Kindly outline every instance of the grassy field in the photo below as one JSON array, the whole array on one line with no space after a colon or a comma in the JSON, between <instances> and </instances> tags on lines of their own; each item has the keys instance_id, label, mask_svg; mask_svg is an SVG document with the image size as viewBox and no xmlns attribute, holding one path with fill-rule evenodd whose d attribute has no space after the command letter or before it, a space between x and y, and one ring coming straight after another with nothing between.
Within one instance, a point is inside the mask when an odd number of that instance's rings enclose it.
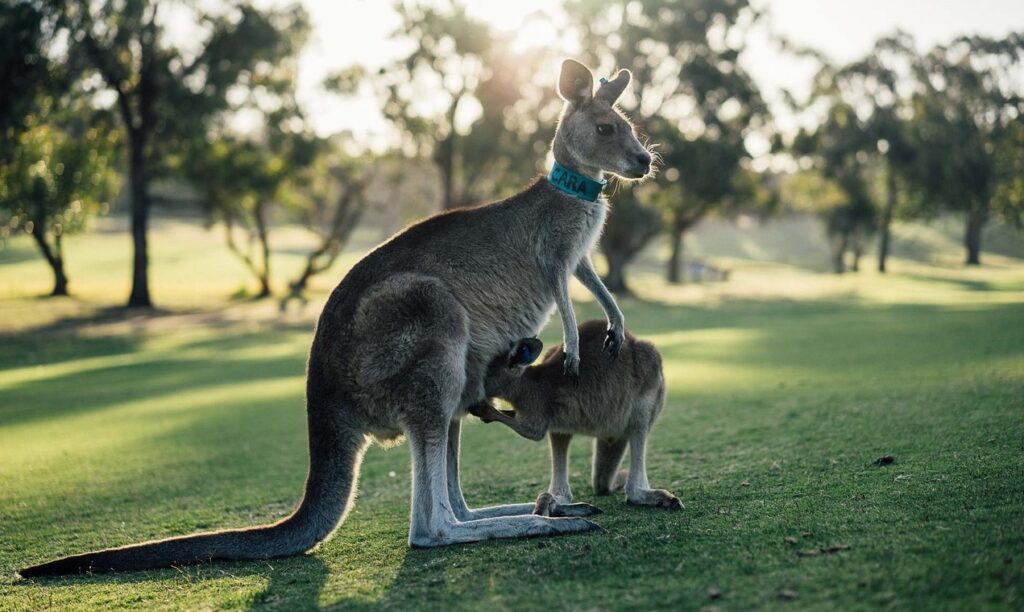
<instances>
[{"instance_id":1,"label":"grassy field","mask_svg":"<svg viewBox=\"0 0 1024 612\"><path fill-rule=\"evenodd\" d=\"M681 513L629 507L620 497L593 497L588 490L588 440L576 440L570 469L578 498L602 506L604 533L539 540L492 542L427 551L407 549L409 462L406 446L367 453L355 509L333 539L311 554L290 559L55 580L15 581L14 569L58 555L210 528L251 525L283 517L298 499L306 469L303 403L303 366L318 306L280 316L273 305L226 299L246 283L243 272L209 233L186 224L166 221L155 233L154 294L167 311L144 317L109 308L126 295L126 235L101 230L69 242L72 281L79 298L56 300L32 297L46 289L45 270L22 238L0 253L0 538L0 609L83 608L395 608L746 609L755 607L964 609L1024 607L1024 266L1019 259L993 256L982 270L966 270L921 259L897 259L891 275L824 276L795 265L769 265L735 256L733 281L711 286L666 287L643 265L635 282L640 297L622 301L631 331L655 342L665 357L670 399L649 446L651 484L674 491L687 505ZM464 431L463 482L470 505L532 500L547 483L547 445L519 439L503 427L473 422ZM594 303L578 300L580 319L599 315ZM275 263L286 273L298 260L288 250ZM354 252L340 264L334 278L359 255ZM324 278L316 286L319 298L333 280ZM896 458L889 466L873 463L886 454ZM549 343L559 335L552 325L543 336Z\"/></svg>"}]
</instances>

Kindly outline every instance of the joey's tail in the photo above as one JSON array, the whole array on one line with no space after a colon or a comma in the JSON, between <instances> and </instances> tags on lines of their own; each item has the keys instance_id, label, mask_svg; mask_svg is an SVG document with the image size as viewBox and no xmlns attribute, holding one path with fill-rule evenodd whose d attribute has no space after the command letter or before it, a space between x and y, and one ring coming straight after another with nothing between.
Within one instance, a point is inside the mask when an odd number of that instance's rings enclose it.
<instances>
[{"instance_id":1,"label":"joey's tail","mask_svg":"<svg viewBox=\"0 0 1024 612\"><path fill-rule=\"evenodd\" d=\"M300 554L327 538L340 523L348 509L355 492L362 455L367 445L366 436L342 423L337 412L329 410L317 410L311 405L308 410L309 426L310 467L303 499L292 515L274 524L245 529L224 530L165 539L71 556L23 569L17 572L23 577L150 569L218 560L262 559Z\"/></svg>"}]
</instances>

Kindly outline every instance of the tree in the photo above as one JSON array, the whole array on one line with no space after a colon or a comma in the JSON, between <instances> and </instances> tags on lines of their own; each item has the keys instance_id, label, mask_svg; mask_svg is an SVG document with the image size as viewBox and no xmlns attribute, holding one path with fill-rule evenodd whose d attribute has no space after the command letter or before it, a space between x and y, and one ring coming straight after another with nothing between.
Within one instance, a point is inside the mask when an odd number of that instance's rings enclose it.
<instances>
[{"instance_id":1,"label":"tree","mask_svg":"<svg viewBox=\"0 0 1024 612\"><path fill-rule=\"evenodd\" d=\"M115 182L113 174L115 138L111 131L106 113L90 108L90 91L74 85L74 69L53 59L61 29L59 19L38 2L16 1L0 5L0 82L5 83L5 94L0 99L0 223L5 232L20 228L31 235L54 275L53 295L68 295L68 279L64 264L63 237L84 227L88 217L101 208L101 202L112 194Z\"/></svg>"},{"instance_id":2,"label":"tree","mask_svg":"<svg viewBox=\"0 0 1024 612\"><path fill-rule=\"evenodd\" d=\"M607 261L607 272L603 280L609 291L626 296L632 292L627 282L626 273L627 266L653 238L664 229L661 211L653 204L655 200L654 196L636 196L622 194L617 195L608 217L600 244ZM646 184L637 189L649 188ZM650 187L658 187L652 183Z\"/></svg>"},{"instance_id":3,"label":"tree","mask_svg":"<svg viewBox=\"0 0 1024 612\"><path fill-rule=\"evenodd\" d=\"M917 60L913 39L906 33L898 31L892 35L879 39L872 50L863 58L834 70L827 66L817 79L819 96L829 96L841 99L864 115L862 129L875 141L873 149L870 142L865 142L864 151L866 155L879 155L884 161L885 200L878 216L878 270L884 274L891 243L891 223L897 210L901 184L909 173L916 155L916 145L911 140L908 125L913 112L910 102L913 83L911 68ZM870 220L870 215L850 222L855 226ZM869 202L864 202L861 212L866 213ZM866 192L856 196L871 198Z\"/></svg>"},{"instance_id":4,"label":"tree","mask_svg":"<svg viewBox=\"0 0 1024 612\"><path fill-rule=\"evenodd\" d=\"M812 132L801 130L794 139L792 149L795 155L810 159L825 178L833 182L844 196L841 201L829 207L819 206L818 211L825 220L826 232L831 242L833 271L841 275L845 270L845 255L851 251L853 256L853 270L857 271L867 238L874 232L876 221L876 209L871 193L871 170L868 151L875 149L875 138L851 105L838 96L829 96L826 100L830 104L823 122Z\"/></svg>"},{"instance_id":5,"label":"tree","mask_svg":"<svg viewBox=\"0 0 1024 612\"><path fill-rule=\"evenodd\" d=\"M1021 228L1024 214L1024 124L1019 121L1009 124L1006 131L997 138L994 149L995 161L996 187L992 200L992 210L1017 228Z\"/></svg>"},{"instance_id":6,"label":"tree","mask_svg":"<svg viewBox=\"0 0 1024 612\"><path fill-rule=\"evenodd\" d=\"M307 170L294 176L290 184L291 201L289 208L300 223L316 236L316 246L307 253L306 261L299 274L288 283L288 292L281 302L281 309L285 310L292 299L306 303L305 294L309 281L316 275L328 270L335 262L358 224L367 205L367 192L374 178L373 163L346 155L336 146L325 150ZM384 182L390 185L400 180L399 172L385 173Z\"/></svg>"},{"instance_id":7,"label":"tree","mask_svg":"<svg viewBox=\"0 0 1024 612\"><path fill-rule=\"evenodd\" d=\"M199 192L202 208L213 224L219 222L224 226L226 245L254 276L259 284L258 298L268 297L272 294L268 221L269 198L276 196L276 189L282 180L282 164L275 161L272 155L257 143L235 137L223 137L188 155L184 173ZM248 236L248 248L239 247L236 236L236 228L239 224ZM251 247L254 243L258 244L260 255L253 255Z\"/></svg>"},{"instance_id":8,"label":"tree","mask_svg":"<svg viewBox=\"0 0 1024 612\"><path fill-rule=\"evenodd\" d=\"M658 146L664 170L657 179L658 190L635 190L619 193L614 205L632 211L617 218L613 211L609 224L630 219L639 223L610 228L602 246L609 261L609 280L625 289L624 266L652 236L651 215L638 212L662 206L670 229L672 249L666 272L670 282L681 282L683 234L731 195L742 160L750 158L744 142L749 133L765 124L768 112L756 85L739 62L747 32L760 16L745 0L696 0L683 7L671 0L636 2L600 0L575 0L567 3L567 12L580 31L584 56L592 63L629 68L634 75L633 97L620 100L631 116Z\"/></svg>"},{"instance_id":9,"label":"tree","mask_svg":"<svg viewBox=\"0 0 1024 612\"><path fill-rule=\"evenodd\" d=\"M4 159L12 153L21 131L25 130L41 97L48 96L68 87L66 75L49 57L58 28L55 19L34 3L14 1L0 4L0 83L4 84L5 93L0 99L0 159Z\"/></svg>"},{"instance_id":10,"label":"tree","mask_svg":"<svg viewBox=\"0 0 1024 612\"><path fill-rule=\"evenodd\" d=\"M31 235L53 273L54 283L51 295L68 295L68 280L64 263L63 236L82 230L90 215L101 209L105 200L115 192L114 164L115 160L116 135L104 121L83 108L54 108L62 101L45 97L23 124L25 129L19 133L0 166L0 226L12 229L22 229Z\"/></svg>"},{"instance_id":11,"label":"tree","mask_svg":"<svg viewBox=\"0 0 1024 612\"><path fill-rule=\"evenodd\" d=\"M1014 146L1008 144L1016 138L1024 107L1024 96L1018 78L1024 57L1024 33L1014 33L1001 40L980 36L964 36L930 50L915 66L921 91L914 96L914 118L910 127L912 136L920 142L919 154L912 168L913 183L926 199L965 214L964 241L967 265L979 265L983 227L994 213L1002 213L1012 220L1017 218L1022 202L1012 184L1019 177L1000 170L1014 154Z\"/></svg>"},{"instance_id":12,"label":"tree","mask_svg":"<svg viewBox=\"0 0 1024 612\"><path fill-rule=\"evenodd\" d=\"M148 223L150 211L149 185L154 177L170 171L169 163L186 139L202 133L208 116L228 108L227 92L242 80L257 81L268 72L272 72L277 61L294 53L292 33L305 31L306 13L296 6L275 10L261 10L235 1L216 13L206 12L191 2L180 6L194 12L198 36L204 37L195 50L178 48L166 34L157 0L49 2L48 6L69 32L67 60L70 65L82 57L115 96L128 150L132 237L134 247L132 285L128 306L151 307L148 277Z\"/></svg>"},{"instance_id":13,"label":"tree","mask_svg":"<svg viewBox=\"0 0 1024 612\"><path fill-rule=\"evenodd\" d=\"M329 88L346 95L366 83L381 101L384 117L399 131L400 151L432 160L441 181L442 207L448 209L492 199L519 187L542 166L560 104L550 83L537 83L537 68L546 62L556 65L547 48L511 52L508 38L468 16L460 1L438 3L399 2L394 5L403 23L393 37L412 45L412 51L371 74L365 66L353 66L333 76Z\"/></svg>"},{"instance_id":14,"label":"tree","mask_svg":"<svg viewBox=\"0 0 1024 612\"><path fill-rule=\"evenodd\" d=\"M327 144L308 127L295 96L298 54L308 36L308 24L303 20L294 21L281 41L274 66L261 66L259 72L249 75L231 88L233 103L230 108L210 116L205 129L182 141L184 155L177 156L176 166L201 194L202 207L212 221L223 223L227 245L259 282L258 299L272 296L270 225L274 209L290 201L289 195L293 177L308 169ZM243 249L236 240L236 226L248 234L248 247ZM250 125L247 129L235 126L238 116L245 116ZM257 246L258 254L252 254L252 245Z\"/></svg>"}]
</instances>

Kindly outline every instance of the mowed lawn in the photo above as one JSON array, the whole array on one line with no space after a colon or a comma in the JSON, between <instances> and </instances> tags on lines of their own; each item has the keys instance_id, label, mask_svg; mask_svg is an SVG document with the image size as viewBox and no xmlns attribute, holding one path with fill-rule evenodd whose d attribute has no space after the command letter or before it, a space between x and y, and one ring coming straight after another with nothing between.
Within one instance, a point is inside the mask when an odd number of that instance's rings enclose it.
<instances>
[{"instance_id":1,"label":"mowed lawn","mask_svg":"<svg viewBox=\"0 0 1024 612\"><path fill-rule=\"evenodd\" d=\"M409 462L407 447L371 448L364 462L356 507L334 537L311 554L289 559L48 580L14 581L15 569L60 555L206 529L246 526L279 519L296 503L306 472L303 368L318 305L280 317L273 305L222 301L245 280L239 267L198 234L182 234L178 254L155 262L155 296L175 308L147 318L95 308L123 297L122 269L92 264L100 258L128 260L124 252L97 248L81 254L72 281L82 300L28 298L46 287L26 242L0 257L0 518L0 609L259 608L299 609L313 607L646 609L753 608L1023 608L1024 604L1024 264L1003 258L978 271L897 261L889 278L870 273L838 278L781 266L741 265L727 285L669 289L645 271L636 280L642 297L622 300L629 328L658 346L664 356L670 398L650 443L648 463L652 485L670 489L686 503L682 512L630 507L619 497L594 497L589 490L589 439L574 442L571 472L577 498L601 506L603 533L420 550L408 550ZM519 438L501 426L471 423L464 429L463 484L471 506L531 500L547 485L548 447ZM94 243L127 247L126 236L81 237ZM578 300L580 320L600 315L593 302ZM174 249L167 235L157 233L156 248ZM556 342L560 331L549 325L544 341ZM53 323L69 314L78 322Z\"/></svg>"}]
</instances>

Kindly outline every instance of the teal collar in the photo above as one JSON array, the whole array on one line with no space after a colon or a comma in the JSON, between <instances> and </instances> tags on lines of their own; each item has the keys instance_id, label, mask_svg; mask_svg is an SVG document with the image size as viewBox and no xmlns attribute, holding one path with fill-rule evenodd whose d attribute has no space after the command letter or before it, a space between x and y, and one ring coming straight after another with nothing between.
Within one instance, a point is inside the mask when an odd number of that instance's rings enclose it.
<instances>
[{"instance_id":1,"label":"teal collar","mask_svg":"<svg viewBox=\"0 0 1024 612\"><path fill-rule=\"evenodd\" d=\"M549 182L562 192L583 200L592 202L597 200L607 182L606 180L598 181L568 169L555 161L548 176Z\"/></svg>"}]
</instances>

